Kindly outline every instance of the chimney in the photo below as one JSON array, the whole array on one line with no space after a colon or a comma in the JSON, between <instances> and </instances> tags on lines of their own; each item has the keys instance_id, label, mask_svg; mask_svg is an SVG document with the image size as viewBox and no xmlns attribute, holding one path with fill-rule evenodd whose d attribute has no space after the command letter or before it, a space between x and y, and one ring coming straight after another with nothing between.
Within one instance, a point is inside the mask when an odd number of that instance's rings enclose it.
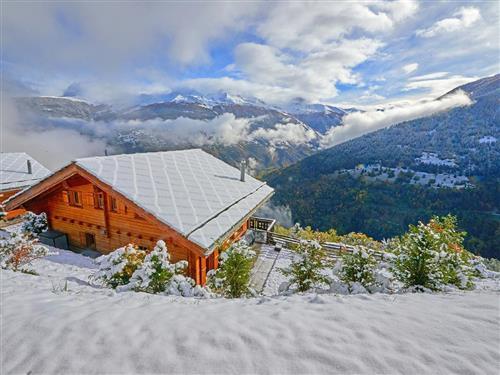
<instances>
[{"instance_id":1,"label":"chimney","mask_svg":"<svg viewBox=\"0 0 500 375\"><path fill-rule=\"evenodd\" d=\"M240 165L240 181L244 182L245 180L246 163L246 162L247 161L243 160Z\"/></svg>"},{"instance_id":2,"label":"chimney","mask_svg":"<svg viewBox=\"0 0 500 375\"><path fill-rule=\"evenodd\" d=\"M32 165L30 160L27 160L27 172L28 174L32 174Z\"/></svg>"}]
</instances>

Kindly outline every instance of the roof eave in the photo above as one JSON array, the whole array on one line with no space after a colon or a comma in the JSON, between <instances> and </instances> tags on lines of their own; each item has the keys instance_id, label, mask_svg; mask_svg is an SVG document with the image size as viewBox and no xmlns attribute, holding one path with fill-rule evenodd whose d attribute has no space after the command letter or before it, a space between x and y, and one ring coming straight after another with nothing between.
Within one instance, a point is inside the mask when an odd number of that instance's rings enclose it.
<instances>
[{"instance_id":1,"label":"roof eave","mask_svg":"<svg viewBox=\"0 0 500 375\"><path fill-rule=\"evenodd\" d=\"M241 227L242 224L246 221L264 204L274 195L275 192L274 189L264 198L240 220L229 230L212 243L210 246L206 247L202 246L205 250L206 248L205 256L209 256L220 244L227 240L227 238L233 234L235 230ZM188 238L192 242L196 242L192 240Z\"/></svg>"}]
</instances>

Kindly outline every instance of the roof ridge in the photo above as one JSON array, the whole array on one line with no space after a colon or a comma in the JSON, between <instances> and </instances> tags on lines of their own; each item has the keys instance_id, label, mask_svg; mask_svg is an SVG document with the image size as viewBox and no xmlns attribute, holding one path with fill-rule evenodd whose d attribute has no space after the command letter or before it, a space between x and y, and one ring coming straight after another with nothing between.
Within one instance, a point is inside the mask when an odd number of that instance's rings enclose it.
<instances>
[{"instance_id":1,"label":"roof ridge","mask_svg":"<svg viewBox=\"0 0 500 375\"><path fill-rule=\"evenodd\" d=\"M110 155L101 155L91 156L80 158L78 158L71 161L75 162L79 161L97 159L110 158L115 158L121 156L128 156L132 157L136 155L149 155L156 154L175 153L201 151L208 154L210 154L200 148L190 148L188 149L177 150L159 151L144 152L132 153L126 153Z\"/></svg>"}]
</instances>

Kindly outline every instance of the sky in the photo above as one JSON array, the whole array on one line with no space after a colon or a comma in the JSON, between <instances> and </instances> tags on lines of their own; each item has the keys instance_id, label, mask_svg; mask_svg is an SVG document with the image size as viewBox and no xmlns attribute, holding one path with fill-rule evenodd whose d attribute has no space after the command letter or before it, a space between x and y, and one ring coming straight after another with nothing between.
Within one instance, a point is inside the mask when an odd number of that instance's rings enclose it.
<instances>
[{"instance_id":1,"label":"sky","mask_svg":"<svg viewBox=\"0 0 500 375\"><path fill-rule=\"evenodd\" d=\"M130 2L2 1L1 24L2 91L14 95L61 95L70 93L98 102L125 104L139 95L160 95L179 90L194 90L204 93L226 92L260 99L270 104L285 105L298 99L344 106L366 107L434 98L461 84L499 72L500 3L496 1L401 1L256 2Z\"/></svg>"},{"instance_id":2,"label":"sky","mask_svg":"<svg viewBox=\"0 0 500 375\"><path fill-rule=\"evenodd\" d=\"M500 1L429 1L407 0L289 2L231 1L75 1L53 0L48 1L2 0L0 4L1 121L0 134L2 152L26 151L52 169L58 167L75 158L101 154L110 147L101 131L142 128L169 135L169 141L201 146L215 140L226 145L257 139L268 141L270 154L283 143L294 146L307 145L319 137L315 132L291 122L264 129L251 127L251 119L238 119L228 113L206 122L190 119L116 122L112 124L69 120L58 125L42 119L24 119L11 98L21 96L75 96L96 103L110 104L119 110L134 105L147 98L149 103L175 91L209 94L227 93L261 100L271 105L287 109L300 103L322 103L363 110L350 113L343 117L341 126L332 127L320 139L321 148L326 148L390 125L473 103L464 92L458 92L441 100L434 100L457 86L500 72Z\"/></svg>"}]
</instances>

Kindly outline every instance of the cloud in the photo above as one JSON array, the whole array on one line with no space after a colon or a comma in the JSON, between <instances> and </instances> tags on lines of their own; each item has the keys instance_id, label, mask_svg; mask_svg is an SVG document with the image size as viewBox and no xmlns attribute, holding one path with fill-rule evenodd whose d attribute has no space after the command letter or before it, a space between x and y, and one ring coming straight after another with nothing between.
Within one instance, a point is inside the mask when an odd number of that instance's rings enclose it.
<instances>
[{"instance_id":1,"label":"cloud","mask_svg":"<svg viewBox=\"0 0 500 375\"><path fill-rule=\"evenodd\" d=\"M284 124L276 124L274 128L259 128L249 134L249 139L255 140L258 139L262 139L267 141L274 147L281 145L299 145L308 143L318 138L318 135L312 129L308 128L301 124L291 123Z\"/></svg>"},{"instance_id":2,"label":"cloud","mask_svg":"<svg viewBox=\"0 0 500 375\"><path fill-rule=\"evenodd\" d=\"M447 110L455 107L469 105L472 103L469 97L464 92L460 91L454 94L446 96L439 100L424 101L388 106L385 108L374 109L363 112L356 112L348 114L344 117L342 126L331 128L322 140L322 147L330 147L371 132L402 122L432 115L441 111Z\"/></svg>"},{"instance_id":3,"label":"cloud","mask_svg":"<svg viewBox=\"0 0 500 375\"><path fill-rule=\"evenodd\" d=\"M475 7L461 7L458 11L454 13L452 18L447 18L440 20L430 27L426 29L420 29L416 31L416 35L421 37L428 38L434 37L438 35L458 31L470 27L482 18L479 9Z\"/></svg>"},{"instance_id":4,"label":"cloud","mask_svg":"<svg viewBox=\"0 0 500 375\"><path fill-rule=\"evenodd\" d=\"M440 72L411 78L409 82L405 85L404 90L407 91L419 89L423 89L425 90L435 97L446 93L457 87L473 81L479 79L478 77L465 77L460 75L448 76L448 73L444 72Z\"/></svg>"},{"instance_id":5,"label":"cloud","mask_svg":"<svg viewBox=\"0 0 500 375\"><path fill-rule=\"evenodd\" d=\"M412 64L408 64L402 67L403 71L407 74L409 74L417 70L419 66L419 64L417 63L410 63Z\"/></svg>"},{"instance_id":6,"label":"cloud","mask_svg":"<svg viewBox=\"0 0 500 375\"><path fill-rule=\"evenodd\" d=\"M370 36L376 33L385 33L390 31L401 21L413 15L418 7L416 1L397 1L395 2L337 3L333 6L325 3L311 3L289 2L272 3L268 11L262 14L262 19L257 23L256 32L262 41L241 43L234 50L235 61L230 66L233 77L191 79L184 83L201 91L210 90L219 90L256 97L272 104L283 104L299 97L310 102L321 102L338 95L336 84L362 85L362 75L354 72L354 68L376 56L378 50L384 46L383 42Z\"/></svg>"},{"instance_id":7,"label":"cloud","mask_svg":"<svg viewBox=\"0 0 500 375\"><path fill-rule=\"evenodd\" d=\"M185 81L184 85L203 92L226 91L236 94L255 97L271 104L283 104L299 97L308 101L317 102L337 95L335 83L357 84L360 80L359 76L352 73L352 68L372 57L383 44L379 41L366 38L351 40L346 40L324 46L321 50L297 57L293 54L268 45L253 43L242 43L235 48L235 65L241 73L243 79L237 79L225 77L219 78L204 78Z\"/></svg>"},{"instance_id":8,"label":"cloud","mask_svg":"<svg viewBox=\"0 0 500 375\"><path fill-rule=\"evenodd\" d=\"M322 50L324 46L343 39L356 29L371 33L390 31L396 23L414 14L418 7L417 1L398 1L393 3L389 2L338 2L334 5L327 3L284 2L276 3L268 13L267 17L257 28L257 33L271 45L281 49L290 49L305 52L310 52Z\"/></svg>"},{"instance_id":9,"label":"cloud","mask_svg":"<svg viewBox=\"0 0 500 375\"><path fill-rule=\"evenodd\" d=\"M81 134L77 131L69 129L53 128L44 129L27 127L22 124L15 106L7 96L3 95L2 102L2 107L1 148L2 152L26 152L48 168L54 170L77 158L104 154L104 150L108 147L105 142L99 139L92 139L89 137Z\"/></svg>"},{"instance_id":10,"label":"cloud","mask_svg":"<svg viewBox=\"0 0 500 375\"><path fill-rule=\"evenodd\" d=\"M276 205L270 202L268 202L258 209L255 214L256 217L271 218L275 219L280 225L287 227L293 226L292 215L291 209L287 206L282 206Z\"/></svg>"},{"instance_id":11,"label":"cloud","mask_svg":"<svg viewBox=\"0 0 500 375\"><path fill-rule=\"evenodd\" d=\"M197 64L209 62L208 46L210 42L224 39L229 35L245 29L258 9L258 4L206 3L195 2L175 3L162 2L146 3L129 1L125 4L110 2L101 3L69 2L35 2L28 6L24 3L9 2L3 5L3 47L7 56L29 62L35 55L37 64L56 71L62 68L73 68L77 71L86 71L90 69L101 72L111 73L139 62L147 62L159 58L165 63L169 60L177 64ZM152 51L158 52L152 56Z\"/></svg>"},{"instance_id":12,"label":"cloud","mask_svg":"<svg viewBox=\"0 0 500 375\"><path fill-rule=\"evenodd\" d=\"M62 118L36 121L44 127L52 131L72 129L94 139L117 141L118 148L121 144L127 144L127 150L131 146L141 146L146 145L149 150L184 147L199 147L213 145L231 146L244 142L264 142L274 149L289 146L295 146L308 144L319 139L319 135L302 124L290 123L278 123L265 128L258 125L258 121L265 120L264 116L251 118L237 118L231 113L225 113L209 120L202 120L180 117L176 119L123 120L107 122L101 121L87 121L78 119ZM101 147L99 153L103 153L104 147Z\"/></svg>"},{"instance_id":13,"label":"cloud","mask_svg":"<svg viewBox=\"0 0 500 375\"><path fill-rule=\"evenodd\" d=\"M203 146L207 145L220 144L227 146L237 144L241 142L250 142L258 140L267 142L274 147L278 147L286 145L303 145L315 140L318 136L315 132L301 124L291 123L278 123L268 128L258 127L254 128L250 126L261 118L236 118L232 113L225 113L210 120L198 120L181 117L173 120L156 119L143 121L114 122L109 129L117 131L140 129L157 138L161 139L165 144L178 145ZM102 124L95 124L100 129L106 129Z\"/></svg>"}]
</instances>

